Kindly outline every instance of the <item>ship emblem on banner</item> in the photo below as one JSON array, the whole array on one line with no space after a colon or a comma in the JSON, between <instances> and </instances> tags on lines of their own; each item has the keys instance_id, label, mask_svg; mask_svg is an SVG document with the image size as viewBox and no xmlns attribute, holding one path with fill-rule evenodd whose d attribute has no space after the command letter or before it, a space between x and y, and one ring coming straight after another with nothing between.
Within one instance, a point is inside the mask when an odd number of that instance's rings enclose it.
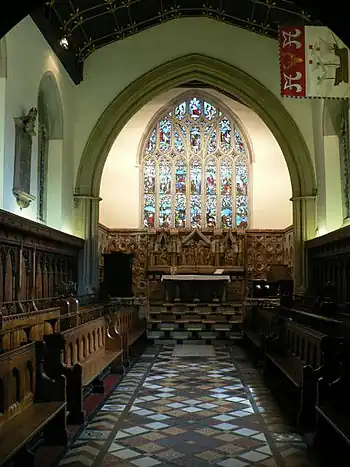
<instances>
[{"instance_id":1,"label":"ship emblem on banner","mask_svg":"<svg viewBox=\"0 0 350 467\"><path fill-rule=\"evenodd\" d=\"M280 63L281 95L285 97L314 98L350 98L349 71L349 50L345 45L329 28L322 26L311 26L291 27L280 27L279 32Z\"/></svg>"}]
</instances>

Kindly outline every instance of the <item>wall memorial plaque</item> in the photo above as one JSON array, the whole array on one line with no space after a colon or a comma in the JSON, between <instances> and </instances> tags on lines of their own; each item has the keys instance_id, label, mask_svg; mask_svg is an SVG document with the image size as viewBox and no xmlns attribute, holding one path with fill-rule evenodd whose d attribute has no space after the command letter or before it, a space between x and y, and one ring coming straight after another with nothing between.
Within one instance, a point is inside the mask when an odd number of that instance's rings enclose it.
<instances>
[{"instance_id":1,"label":"wall memorial plaque","mask_svg":"<svg viewBox=\"0 0 350 467\"><path fill-rule=\"evenodd\" d=\"M26 116L15 118L15 155L14 178L13 193L16 198L17 202L21 209L26 208L30 205L31 201L35 201L36 197L30 194L31 169L32 151L32 140L33 136L36 136L35 127L37 116L37 108L31 108Z\"/></svg>"}]
</instances>

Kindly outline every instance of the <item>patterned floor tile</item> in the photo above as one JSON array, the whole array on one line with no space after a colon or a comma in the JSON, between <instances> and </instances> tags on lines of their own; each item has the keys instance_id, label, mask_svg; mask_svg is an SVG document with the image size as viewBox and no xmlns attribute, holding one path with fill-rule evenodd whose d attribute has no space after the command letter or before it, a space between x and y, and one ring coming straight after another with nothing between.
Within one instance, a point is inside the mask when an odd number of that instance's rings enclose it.
<instances>
[{"instance_id":1,"label":"patterned floor tile","mask_svg":"<svg viewBox=\"0 0 350 467\"><path fill-rule=\"evenodd\" d=\"M150 467L155 466L208 467L212 466L231 467L259 466L266 467L317 467L308 459L306 444L286 421L259 375L240 348L215 347L216 357L180 358L172 356L174 346L149 347L115 389L107 401L88 424L77 440L58 465L68 465L92 467Z\"/></svg>"}]
</instances>

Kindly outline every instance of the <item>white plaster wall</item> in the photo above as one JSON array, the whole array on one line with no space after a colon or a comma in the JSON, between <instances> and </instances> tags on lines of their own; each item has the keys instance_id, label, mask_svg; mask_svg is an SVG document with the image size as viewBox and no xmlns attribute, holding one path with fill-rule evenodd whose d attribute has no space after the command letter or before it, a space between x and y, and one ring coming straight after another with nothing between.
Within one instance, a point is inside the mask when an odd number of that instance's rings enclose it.
<instances>
[{"instance_id":1,"label":"white plaster wall","mask_svg":"<svg viewBox=\"0 0 350 467\"><path fill-rule=\"evenodd\" d=\"M4 208L3 207L3 191L4 169L4 143L5 113L6 89L7 63L7 58L6 41L4 37L0 39L0 209Z\"/></svg>"},{"instance_id":2,"label":"white plaster wall","mask_svg":"<svg viewBox=\"0 0 350 467\"><path fill-rule=\"evenodd\" d=\"M74 177L72 156L73 150L73 142L75 95L76 88L61 64L30 17L26 17L6 35L7 51L7 68L5 135L3 182L3 209L24 217L37 221L37 206L35 201L27 209L20 210L12 193L15 143L15 133L14 118L25 115L30 108L37 105L38 88L42 77L47 71L51 71L55 76L60 93L62 103L64 124L63 157L61 168L63 185L61 190L57 189L59 198L54 204L48 216L47 225L71 233L73 232L72 216ZM33 152L31 174L31 194L37 196L37 155L38 139L33 137ZM49 180L59 180L50 174ZM53 164L57 169L57 161ZM51 198L53 186L51 182ZM48 167L52 166L51 160Z\"/></svg>"},{"instance_id":3,"label":"white plaster wall","mask_svg":"<svg viewBox=\"0 0 350 467\"><path fill-rule=\"evenodd\" d=\"M49 140L49 149L48 151L50 156L48 161L47 174L47 210L46 214L47 220L47 224L55 228L60 229L64 226L62 216L57 215L62 213L62 187L58 185L63 185L62 178L63 161L62 160L62 150L63 140ZM57 196L58 193L61 196Z\"/></svg>"},{"instance_id":4,"label":"white plaster wall","mask_svg":"<svg viewBox=\"0 0 350 467\"><path fill-rule=\"evenodd\" d=\"M5 135L5 112L6 90L6 78L0 77L0 209L4 209L3 197L4 189L4 149L5 141L4 143Z\"/></svg>"},{"instance_id":5,"label":"white plaster wall","mask_svg":"<svg viewBox=\"0 0 350 467\"><path fill-rule=\"evenodd\" d=\"M174 20L105 47L91 55L85 65L85 80L76 88L62 66L31 19L27 17L6 36L8 62L6 94L6 106L0 106L0 116L4 121L4 150L1 151L1 130L0 135L0 204L2 208L35 220L38 214L35 201L28 209L20 211L12 194L14 145L14 125L13 118L24 114L32 106L37 104L37 92L40 81L44 73L49 70L54 73L60 90L64 120L64 142L62 164L62 196L54 201L55 208L48 217L48 225L70 232L73 224L72 201L74 182L83 149L90 134L100 115L110 103L126 86L149 70L174 58L194 53L211 56L234 65L254 77L273 92L281 101L299 126L313 158L314 148L312 109L310 100L281 99L280 94L278 52L277 41L229 25L205 18L183 18ZM276 146L266 135L265 144L259 153L268 155L256 160L253 175L259 182L254 181L252 206L254 210L253 225L257 229L266 222L272 226L278 217L272 212L286 213L280 222L288 224L290 209L281 209L289 189L282 178L274 176L266 161L269 154L277 154ZM273 200L269 214L258 208L260 199L267 203L267 189L271 186L282 195ZM34 137L31 187L35 196L37 187L37 138ZM124 139L124 160L122 164L124 172L130 163L129 155L135 142ZM138 128L133 118L129 124L134 126L134 138L138 140L148 120L145 115L143 128ZM123 177L117 188L118 198L125 199L125 193L122 188L127 178ZM139 209L134 211L132 224L138 223ZM271 164L276 172L283 169L276 163ZM135 196L139 197L137 182L133 187ZM49 177L52 183L58 183L52 172ZM51 183L51 201L56 197ZM328 196L333 190L327 181ZM101 203L101 216L107 206ZM57 160L49 166L57 168ZM0 87L4 94L4 80ZM156 107L152 107L150 114L154 113ZM259 166L259 160L265 161ZM271 146L267 145L268 138Z\"/></svg>"},{"instance_id":6,"label":"white plaster wall","mask_svg":"<svg viewBox=\"0 0 350 467\"><path fill-rule=\"evenodd\" d=\"M341 228L343 224L343 222L342 188L340 174L341 174L339 152L339 139L337 135L324 136L325 160L325 181L327 198L326 199L326 228L328 232Z\"/></svg>"},{"instance_id":7,"label":"white plaster wall","mask_svg":"<svg viewBox=\"0 0 350 467\"><path fill-rule=\"evenodd\" d=\"M85 64L85 75L84 80L77 89L77 113L74 157L75 174L78 168L81 154L89 136L100 115L119 93L129 84L148 71L172 59L192 53L201 54L219 59L241 69L258 80L279 98L297 123L308 145L311 154L313 154L313 139L311 105L310 100L281 99L280 94L278 41L207 18L180 18L157 26L98 50L89 57Z\"/></svg>"},{"instance_id":8,"label":"white plaster wall","mask_svg":"<svg viewBox=\"0 0 350 467\"><path fill-rule=\"evenodd\" d=\"M276 140L264 123L251 109L215 91L205 91L219 99L235 113L247 133L253 153L253 161L251 167L251 214L250 229L274 229L285 228L292 224L292 206L290 200L292 195L291 184L287 167L283 154ZM141 140L154 114L176 96L186 91L185 89L174 89L159 96L137 112L120 133L112 147L103 170L100 194L102 198L100 205L100 222L110 228L141 228L140 170L138 164L138 151Z\"/></svg>"}]
</instances>

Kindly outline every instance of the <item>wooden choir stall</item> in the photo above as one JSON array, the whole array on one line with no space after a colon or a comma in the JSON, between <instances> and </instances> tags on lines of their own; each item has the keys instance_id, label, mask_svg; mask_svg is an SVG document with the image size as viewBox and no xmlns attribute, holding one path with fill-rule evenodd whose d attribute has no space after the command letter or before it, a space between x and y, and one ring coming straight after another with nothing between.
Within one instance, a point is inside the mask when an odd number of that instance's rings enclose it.
<instances>
[{"instance_id":1,"label":"wooden choir stall","mask_svg":"<svg viewBox=\"0 0 350 467\"><path fill-rule=\"evenodd\" d=\"M100 394L106 397L113 381L120 377L133 360L145 335L144 300L133 298L116 298L103 301L90 291L80 296L76 295L77 268L78 256L83 245L82 240L0 211L0 251L1 255L0 274L0 466L35 466L36 454L46 447L59 446L54 452L59 455L77 430L68 430L70 424L79 425L86 423L88 414L84 408L85 402L91 395Z\"/></svg>"}]
</instances>

